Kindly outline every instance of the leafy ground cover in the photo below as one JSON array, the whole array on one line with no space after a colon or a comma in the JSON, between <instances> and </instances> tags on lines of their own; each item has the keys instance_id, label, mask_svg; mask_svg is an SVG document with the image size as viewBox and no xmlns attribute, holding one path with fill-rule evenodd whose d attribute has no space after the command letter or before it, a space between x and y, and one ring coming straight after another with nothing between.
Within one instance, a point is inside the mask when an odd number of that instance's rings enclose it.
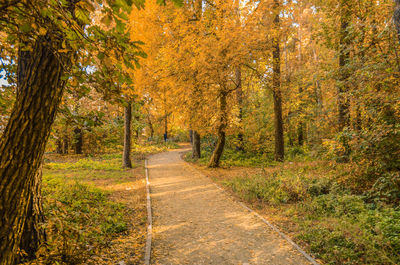
<instances>
[{"instance_id":1,"label":"leafy ground cover","mask_svg":"<svg viewBox=\"0 0 400 265\"><path fill-rule=\"evenodd\" d=\"M123 156L119 153L113 153L89 156L77 155L66 155L46 154L43 170L43 185L42 189L43 205L46 222L42 225L46 226L47 242L37 254L38 258L30 264L118 264L122 261L126 264L142 264L146 235L146 225L147 221L144 167L144 158L148 155L179 147L174 143L138 145L133 146L133 169L128 170L121 167Z\"/></svg>"},{"instance_id":2,"label":"leafy ground cover","mask_svg":"<svg viewBox=\"0 0 400 265\"><path fill-rule=\"evenodd\" d=\"M120 155L114 154L92 158L88 158L61 156L51 158L58 161L45 164L43 170L43 185L42 192L46 221L44 225L47 232L47 245L41 248L38 254L40 258L34 262L42 264L118 264L121 260L128 264L140 264L143 258L143 251L146 238L146 206L143 161L135 160L134 169L128 170L121 169ZM62 162L64 159L69 162Z\"/></svg>"},{"instance_id":3,"label":"leafy ground cover","mask_svg":"<svg viewBox=\"0 0 400 265\"><path fill-rule=\"evenodd\" d=\"M209 169L203 166L207 158L207 152L202 160L198 161L195 165L214 180L239 199L245 202L274 223L283 231L289 235L324 264L400 264L400 208L394 204L388 204L383 201L364 194L356 194L344 184L343 180L352 173L352 164L342 164L333 162L319 161L288 162L262 167L268 163L256 164L249 163L245 156L241 159L237 159L232 164L231 160L243 155L231 150L224 157L224 168L218 169ZM188 153L185 157L187 161L191 161Z\"/></svg>"}]
</instances>

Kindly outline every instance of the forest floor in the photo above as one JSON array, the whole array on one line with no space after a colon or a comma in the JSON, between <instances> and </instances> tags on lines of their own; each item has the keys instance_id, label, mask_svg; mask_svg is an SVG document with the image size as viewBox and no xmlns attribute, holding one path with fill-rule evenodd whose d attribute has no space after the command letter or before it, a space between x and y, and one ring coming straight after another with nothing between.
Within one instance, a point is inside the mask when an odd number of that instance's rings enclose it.
<instances>
[{"instance_id":1,"label":"forest floor","mask_svg":"<svg viewBox=\"0 0 400 265\"><path fill-rule=\"evenodd\" d=\"M148 163L154 221L153 225L154 243L152 257L152 264L286 264L310 264L305 258L286 241L254 215L239 205L235 199L216 187L211 180L182 160L181 156L182 152L187 151L188 145L184 148L150 156Z\"/></svg>"},{"instance_id":2,"label":"forest floor","mask_svg":"<svg viewBox=\"0 0 400 265\"><path fill-rule=\"evenodd\" d=\"M120 152L116 153L93 155L70 155L46 154L44 159L42 192L45 221L44 225L47 236L47 241L37 253L38 258L25 264L61 264L126 265L143 264L147 233L146 184L145 179L144 160L148 155L168 150L178 146L173 144L150 144L148 145L134 146L132 157L133 169L122 169L122 156Z\"/></svg>"},{"instance_id":3,"label":"forest floor","mask_svg":"<svg viewBox=\"0 0 400 265\"><path fill-rule=\"evenodd\" d=\"M142 264L146 237L147 218L146 207L146 196L144 166L144 160L134 156L133 169L121 169L121 157L118 153L88 158L77 156L68 156L46 155L47 161L43 169L43 189L44 209L46 216L46 227L49 235L48 248L45 254L51 264L122 264L127 265Z\"/></svg>"}]
</instances>

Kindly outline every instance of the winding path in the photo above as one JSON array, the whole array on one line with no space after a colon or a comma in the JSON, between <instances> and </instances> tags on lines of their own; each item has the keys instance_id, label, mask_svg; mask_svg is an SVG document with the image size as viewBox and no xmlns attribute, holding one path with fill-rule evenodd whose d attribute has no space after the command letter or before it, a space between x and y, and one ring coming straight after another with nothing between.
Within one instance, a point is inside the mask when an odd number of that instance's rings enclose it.
<instances>
[{"instance_id":1,"label":"winding path","mask_svg":"<svg viewBox=\"0 0 400 265\"><path fill-rule=\"evenodd\" d=\"M228 195L217 188L212 181L183 161L179 153L188 149L179 149L151 156L148 163L153 211L153 242L152 264L260 264L283 265L294 264L298 265L310 264L302 255L258 218L243 208Z\"/></svg>"}]
</instances>

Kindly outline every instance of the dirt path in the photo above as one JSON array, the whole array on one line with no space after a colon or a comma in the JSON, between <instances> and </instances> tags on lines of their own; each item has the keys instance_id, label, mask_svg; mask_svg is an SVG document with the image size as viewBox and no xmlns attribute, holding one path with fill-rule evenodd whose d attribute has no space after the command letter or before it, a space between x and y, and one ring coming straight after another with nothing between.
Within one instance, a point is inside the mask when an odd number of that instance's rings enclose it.
<instances>
[{"instance_id":1,"label":"dirt path","mask_svg":"<svg viewBox=\"0 0 400 265\"><path fill-rule=\"evenodd\" d=\"M217 188L212 181L180 159L180 153L185 149L181 149L155 155L150 158L148 162L153 211L153 231L154 235L152 264L261 264L281 265L295 264L311 264L288 243L252 214L244 209L228 195Z\"/></svg>"}]
</instances>

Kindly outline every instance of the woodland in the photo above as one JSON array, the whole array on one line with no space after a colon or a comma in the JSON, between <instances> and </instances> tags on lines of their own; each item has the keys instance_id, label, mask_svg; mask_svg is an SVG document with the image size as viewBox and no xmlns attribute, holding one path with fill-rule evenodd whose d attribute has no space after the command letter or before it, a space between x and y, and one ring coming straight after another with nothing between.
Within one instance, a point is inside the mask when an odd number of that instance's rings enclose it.
<instances>
[{"instance_id":1,"label":"woodland","mask_svg":"<svg viewBox=\"0 0 400 265\"><path fill-rule=\"evenodd\" d=\"M322 264L400 264L400 0L120 0L0 0L0 264L118 264L103 259L99 253L111 248L109 242L129 233L137 254L130 263L141 264L146 221L143 179L143 161L147 155L180 147L177 143L190 142L193 150L184 155L185 160L208 174L236 197L271 217L273 221ZM131 193L136 203L124 201L109 187L134 182L139 188ZM136 216L128 222L126 216Z\"/></svg>"}]
</instances>

